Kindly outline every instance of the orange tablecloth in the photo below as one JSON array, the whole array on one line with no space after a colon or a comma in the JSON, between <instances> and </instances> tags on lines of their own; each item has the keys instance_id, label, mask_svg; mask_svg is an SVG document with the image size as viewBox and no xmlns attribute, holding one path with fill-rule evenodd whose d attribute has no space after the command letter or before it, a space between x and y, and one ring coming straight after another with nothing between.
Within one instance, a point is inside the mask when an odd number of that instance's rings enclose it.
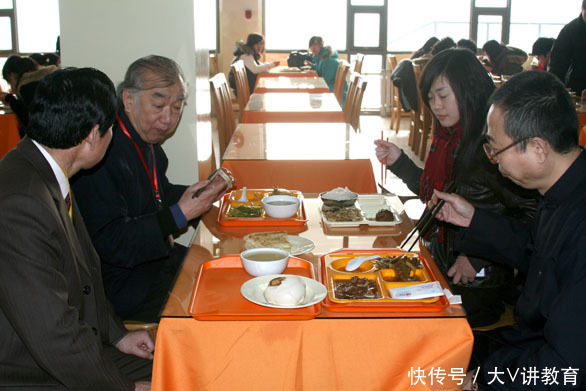
<instances>
[{"instance_id":1,"label":"orange tablecloth","mask_svg":"<svg viewBox=\"0 0 586 391\"><path fill-rule=\"evenodd\" d=\"M18 122L17 118L15 114L0 114L0 158L2 158L9 150L13 149L20 140L20 137L18 131Z\"/></svg>"},{"instance_id":2,"label":"orange tablecloth","mask_svg":"<svg viewBox=\"0 0 586 391\"><path fill-rule=\"evenodd\" d=\"M301 93L281 92L279 93L252 94L247 105L243 112L242 123L289 122L344 122L344 114L334 95L330 93L319 94Z\"/></svg>"},{"instance_id":3,"label":"orange tablecloth","mask_svg":"<svg viewBox=\"0 0 586 391\"><path fill-rule=\"evenodd\" d=\"M249 188L270 188L277 186L282 188L299 190L305 193L317 193L339 187L347 187L358 193L376 193L377 189L374 177L372 165L370 159L359 159L355 160L299 160L295 161L285 160L225 160L221 165L231 171L239 187L245 186Z\"/></svg>"},{"instance_id":4,"label":"orange tablecloth","mask_svg":"<svg viewBox=\"0 0 586 391\"><path fill-rule=\"evenodd\" d=\"M473 336L465 318L435 318L329 319L318 319L307 321L200 321L190 318L162 318L157 336L153 374L153 390L360 390L410 391L423 390L453 390L459 388L449 375L460 369L465 374L473 343ZM414 380L408 376L412 369L422 368L427 375L433 367L444 370L443 386L437 383L437 377L428 378L425 384L411 385Z\"/></svg>"}]
</instances>

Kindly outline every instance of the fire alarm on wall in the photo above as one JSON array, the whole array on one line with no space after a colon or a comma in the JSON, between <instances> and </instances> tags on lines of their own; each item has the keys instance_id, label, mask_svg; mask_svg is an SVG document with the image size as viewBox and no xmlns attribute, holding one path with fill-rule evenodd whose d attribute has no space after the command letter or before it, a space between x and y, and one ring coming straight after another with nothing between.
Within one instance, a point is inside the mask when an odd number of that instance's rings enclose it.
<instances>
[{"instance_id":1,"label":"fire alarm on wall","mask_svg":"<svg viewBox=\"0 0 586 391\"><path fill-rule=\"evenodd\" d=\"M250 18L251 20L252 14L252 10L248 9L246 10L245 11L245 18L249 20Z\"/></svg>"}]
</instances>

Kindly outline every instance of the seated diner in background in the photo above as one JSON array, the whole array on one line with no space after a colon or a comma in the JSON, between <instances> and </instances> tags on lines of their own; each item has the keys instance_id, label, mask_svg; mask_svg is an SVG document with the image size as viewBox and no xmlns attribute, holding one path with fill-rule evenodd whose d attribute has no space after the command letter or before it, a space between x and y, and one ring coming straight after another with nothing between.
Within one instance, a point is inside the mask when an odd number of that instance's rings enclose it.
<instances>
[{"instance_id":1,"label":"seated diner in background","mask_svg":"<svg viewBox=\"0 0 586 391\"><path fill-rule=\"evenodd\" d=\"M268 62L262 63L259 61L261 56L265 50L265 43L263 35L256 33L252 33L248 35L246 42L240 41L236 42L236 47L233 52L234 56L232 64L239 60L243 61L246 71L249 88L251 94L253 93L257 78L259 73L265 72L279 65L281 61ZM237 95L235 78L231 71L229 74L229 84L235 95Z\"/></svg>"},{"instance_id":2,"label":"seated diner in background","mask_svg":"<svg viewBox=\"0 0 586 391\"><path fill-rule=\"evenodd\" d=\"M118 88L118 115L114 124L112 144L104 160L92 169L81 172L71 183L91 238L102 262L102 272L106 293L118 315L126 320L156 322L178 270L184 259L187 248L172 241L172 236L190 225L197 225L200 217L228 190L224 181L202 181L190 186L171 184L166 175L169 160L160 144L173 134L179 122L186 97L185 78L177 63L166 57L151 55L137 60L130 65L123 81ZM206 188L199 196L195 196L196 191Z\"/></svg>"},{"instance_id":3,"label":"seated diner in background","mask_svg":"<svg viewBox=\"0 0 586 391\"><path fill-rule=\"evenodd\" d=\"M495 88L492 80L474 54L469 49L447 49L434 56L423 70L419 87L423 100L435 117L437 123L424 169L419 168L396 144L376 139L376 155L379 161L388 164L388 169L404 181L407 185L424 203L430 200L434 189L445 190L453 183L456 187L456 192L478 207L523 220L527 220L535 214L536 195L523 189L500 176L497 169L486 160L482 148L484 123L486 118L488 98ZM439 223L432 226L424 238L426 244L439 268L455 293L461 295L470 323L473 327L485 326L497 322L504 311L504 300L513 301L510 297L515 295L513 269L488 262L483 258L454 250L454 244L458 229L448 224ZM484 268L484 277L475 277Z\"/></svg>"},{"instance_id":4,"label":"seated diner in background","mask_svg":"<svg viewBox=\"0 0 586 391\"><path fill-rule=\"evenodd\" d=\"M586 335L583 329L586 319L586 209L586 154L578 145L577 118L574 105L564 85L554 76L546 72L528 71L513 77L499 88L491 97L485 148L489 160L497 165L502 175L525 188L537 190L543 197L534 220L528 223L512 220L475 207L458 195L436 192L429 206L441 199L447 201L437 216L440 220L465 228L458 235L455 249L470 254L480 255L516 268L528 276L516 306L516 325L476 333L468 381L478 369L478 390L515 390L584 389L586 385L584 371L586 367ZM463 389L473 389L469 382Z\"/></svg>"},{"instance_id":5,"label":"seated diner in background","mask_svg":"<svg viewBox=\"0 0 586 391\"><path fill-rule=\"evenodd\" d=\"M37 86L42 78L57 69L56 65L40 66L32 58L21 56L13 55L8 58L3 66L2 73L3 78L7 81L10 86L12 93L0 92L0 100L9 105L18 118L19 126L19 132L21 139L24 135L25 129L28 124L28 110Z\"/></svg>"},{"instance_id":6,"label":"seated diner in background","mask_svg":"<svg viewBox=\"0 0 586 391\"><path fill-rule=\"evenodd\" d=\"M102 159L111 140L117 105L114 85L104 73L91 68L56 70L40 82L30 106L30 120L26 137L0 161L0 306L0 390L150 390L154 343L146 330L128 332L113 310L104 293L99 259L92 245L77 206L76 198L70 194L68 179L80 169L89 169Z\"/></svg>"},{"instance_id":7,"label":"seated diner in background","mask_svg":"<svg viewBox=\"0 0 586 391\"><path fill-rule=\"evenodd\" d=\"M317 72L318 76L323 77L331 92L333 92L339 62L337 51L330 46L324 46L323 38L319 36L312 36L309 41L309 51L311 54L311 62L306 60L306 65L310 65ZM346 94L347 87L344 94Z\"/></svg>"},{"instance_id":8,"label":"seated diner in background","mask_svg":"<svg viewBox=\"0 0 586 391\"><path fill-rule=\"evenodd\" d=\"M523 65L528 58L527 54L523 50L509 46L502 45L495 40L489 40L482 46L483 53L485 57L483 63L487 71L497 76L508 75L513 75L523 71Z\"/></svg>"},{"instance_id":9,"label":"seated diner in background","mask_svg":"<svg viewBox=\"0 0 586 391\"><path fill-rule=\"evenodd\" d=\"M531 55L535 57L534 58L531 65L531 70L547 71L550 60L551 51L556 39L540 37L533 43Z\"/></svg>"}]
</instances>

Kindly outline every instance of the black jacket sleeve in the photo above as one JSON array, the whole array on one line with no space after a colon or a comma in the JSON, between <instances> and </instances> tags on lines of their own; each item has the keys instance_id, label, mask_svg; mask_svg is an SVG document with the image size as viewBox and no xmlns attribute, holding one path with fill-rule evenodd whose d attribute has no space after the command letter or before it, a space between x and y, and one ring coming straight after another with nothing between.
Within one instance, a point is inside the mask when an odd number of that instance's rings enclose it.
<instances>
[{"instance_id":1,"label":"black jacket sleeve","mask_svg":"<svg viewBox=\"0 0 586 391\"><path fill-rule=\"evenodd\" d=\"M402 152L399 158L395 163L388 167L389 170L403 181L413 193L419 195L420 187L421 176L423 172L423 169L419 167L402 151Z\"/></svg>"}]
</instances>

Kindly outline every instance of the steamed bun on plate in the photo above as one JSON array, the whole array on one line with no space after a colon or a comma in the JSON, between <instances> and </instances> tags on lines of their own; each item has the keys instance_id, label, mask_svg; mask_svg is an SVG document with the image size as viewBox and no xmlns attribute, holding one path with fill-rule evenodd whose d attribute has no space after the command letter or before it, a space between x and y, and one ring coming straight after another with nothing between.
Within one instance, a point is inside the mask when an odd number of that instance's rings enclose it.
<instances>
[{"instance_id":1,"label":"steamed bun on plate","mask_svg":"<svg viewBox=\"0 0 586 391\"><path fill-rule=\"evenodd\" d=\"M296 276L284 276L282 277L277 277L271 280L264 292L264 296L268 303L276 305L287 306L293 306L302 303L305 297L306 291L306 286L302 279Z\"/></svg>"}]
</instances>

